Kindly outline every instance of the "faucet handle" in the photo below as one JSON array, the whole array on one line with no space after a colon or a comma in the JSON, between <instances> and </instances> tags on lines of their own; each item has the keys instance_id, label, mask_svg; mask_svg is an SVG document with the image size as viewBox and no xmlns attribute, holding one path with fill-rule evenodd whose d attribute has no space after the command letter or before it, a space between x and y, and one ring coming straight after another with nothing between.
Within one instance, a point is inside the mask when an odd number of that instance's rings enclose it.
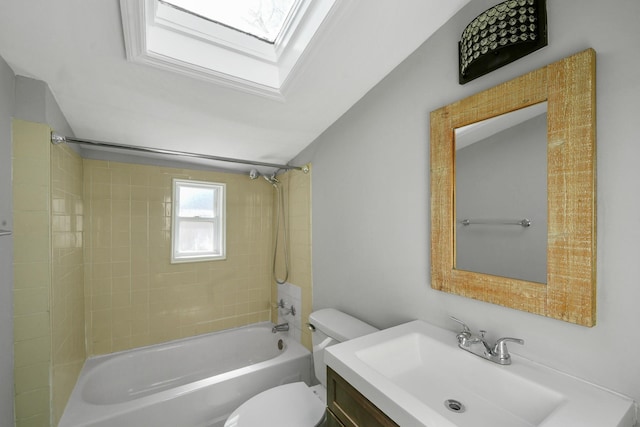
<instances>
[{"instance_id":1,"label":"faucet handle","mask_svg":"<svg viewBox=\"0 0 640 427\"><path fill-rule=\"evenodd\" d=\"M517 338L508 337L504 337L497 340L493 348L492 352L494 356L498 359L500 364L510 364L511 357L508 351L507 342L514 342L519 344L524 345L524 340Z\"/></svg>"}]
</instances>

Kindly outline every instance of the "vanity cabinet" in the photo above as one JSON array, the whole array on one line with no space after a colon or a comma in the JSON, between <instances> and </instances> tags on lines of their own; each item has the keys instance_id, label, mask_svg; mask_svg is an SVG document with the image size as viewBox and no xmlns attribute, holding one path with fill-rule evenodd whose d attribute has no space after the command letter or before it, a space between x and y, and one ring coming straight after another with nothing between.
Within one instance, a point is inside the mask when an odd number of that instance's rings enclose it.
<instances>
[{"instance_id":1,"label":"vanity cabinet","mask_svg":"<svg viewBox=\"0 0 640 427\"><path fill-rule=\"evenodd\" d=\"M334 427L399 427L399 426L332 369L327 367L327 426Z\"/></svg>"},{"instance_id":2,"label":"vanity cabinet","mask_svg":"<svg viewBox=\"0 0 640 427\"><path fill-rule=\"evenodd\" d=\"M324 423L320 425L322 425L322 427L344 427L344 424L341 423L333 413L331 410L327 409L326 411Z\"/></svg>"}]
</instances>

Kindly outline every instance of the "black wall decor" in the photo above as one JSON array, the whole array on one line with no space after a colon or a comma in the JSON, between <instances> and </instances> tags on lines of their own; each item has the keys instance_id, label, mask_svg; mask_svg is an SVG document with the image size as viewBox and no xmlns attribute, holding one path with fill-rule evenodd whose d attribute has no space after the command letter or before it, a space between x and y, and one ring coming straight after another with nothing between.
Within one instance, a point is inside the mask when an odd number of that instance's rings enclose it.
<instances>
[{"instance_id":1,"label":"black wall decor","mask_svg":"<svg viewBox=\"0 0 640 427\"><path fill-rule=\"evenodd\" d=\"M459 49L459 83L464 84L516 60L547 45L547 29L546 0L508 0L488 9L474 19L464 30L458 45Z\"/></svg>"}]
</instances>

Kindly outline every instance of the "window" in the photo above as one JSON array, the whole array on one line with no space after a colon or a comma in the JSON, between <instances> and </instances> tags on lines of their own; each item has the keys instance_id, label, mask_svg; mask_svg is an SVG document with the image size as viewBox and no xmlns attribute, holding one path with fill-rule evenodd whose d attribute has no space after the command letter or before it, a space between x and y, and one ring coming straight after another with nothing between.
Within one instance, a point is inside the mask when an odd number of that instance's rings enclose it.
<instances>
[{"instance_id":1,"label":"window","mask_svg":"<svg viewBox=\"0 0 640 427\"><path fill-rule=\"evenodd\" d=\"M172 263L214 260L225 259L226 255L225 246L225 184L187 180L173 179L172 248Z\"/></svg>"}]
</instances>

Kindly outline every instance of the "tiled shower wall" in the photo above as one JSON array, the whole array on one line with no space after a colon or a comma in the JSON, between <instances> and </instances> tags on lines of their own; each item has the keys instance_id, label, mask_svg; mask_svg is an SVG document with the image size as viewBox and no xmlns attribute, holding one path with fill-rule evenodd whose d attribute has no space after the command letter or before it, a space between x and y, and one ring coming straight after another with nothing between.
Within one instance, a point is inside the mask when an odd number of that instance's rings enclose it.
<instances>
[{"instance_id":1,"label":"tiled shower wall","mask_svg":"<svg viewBox=\"0 0 640 427\"><path fill-rule=\"evenodd\" d=\"M312 310L312 279L311 246L311 166L309 163L309 173L293 169L277 177L282 183L281 188L285 195L285 210L287 215L290 261L290 270L287 282L300 288L301 300L300 307L296 307L297 324L302 326L300 331L302 344L311 350L311 332L304 326L308 321L308 317ZM277 276L280 279L284 278L284 271L282 267L282 245L279 246ZM274 286L272 298L274 302L278 301L278 287ZM277 321L277 313L274 309L274 321ZM274 202L274 216L276 211Z\"/></svg>"},{"instance_id":2,"label":"tiled shower wall","mask_svg":"<svg viewBox=\"0 0 640 427\"><path fill-rule=\"evenodd\" d=\"M51 287L50 200L50 154L49 127L42 124L13 120L13 148L12 171L14 229L14 368L16 426L50 426L50 380L52 356L51 343L50 292Z\"/></svg>"},{"instance_id":3,"label":"tiled shower wall","mask_svg":"<svg viewBox=\"0 0 640 427\"><path fill-rule=\"evenodd\" d=\"M87 352L91 355L108 353L253 323L270 320L271 279L272 211L273 198L272 187L262 180L252 182L247 175L139 165L84 159L85 240L85 312L87 324ZM177 264L170 264L172 178L180 178L227 183L227 260Z\"/></svg>"},{"instance_id":4,"label":"tiled shower wall","mask_svg":"<svg viewBox=\"0 0 640 427\"><path fill-rule=\"evenodd\" d=\"M83 250L83 167L81 157L66 145L50 145L51 151L51 243L52 250L51 277L52 367L52 411L53 425L57 425L86 358L85 345Z\"/></svg>"},{"instance_id":5,"label":"tiled shower wall","mask_svg":"<svg viewBox=\"0 0 640 427\"><path fill-rule=\"evenodd\" d=\"M53 146L50 142L50 128L45 124L13 120L13 139L12 180L14 199L14 329L16 416L16 426L48 426L57 424L85 359L83 263L83 246L82 160L74 151L65 146Z\"/></svg>"}]
</instances>

